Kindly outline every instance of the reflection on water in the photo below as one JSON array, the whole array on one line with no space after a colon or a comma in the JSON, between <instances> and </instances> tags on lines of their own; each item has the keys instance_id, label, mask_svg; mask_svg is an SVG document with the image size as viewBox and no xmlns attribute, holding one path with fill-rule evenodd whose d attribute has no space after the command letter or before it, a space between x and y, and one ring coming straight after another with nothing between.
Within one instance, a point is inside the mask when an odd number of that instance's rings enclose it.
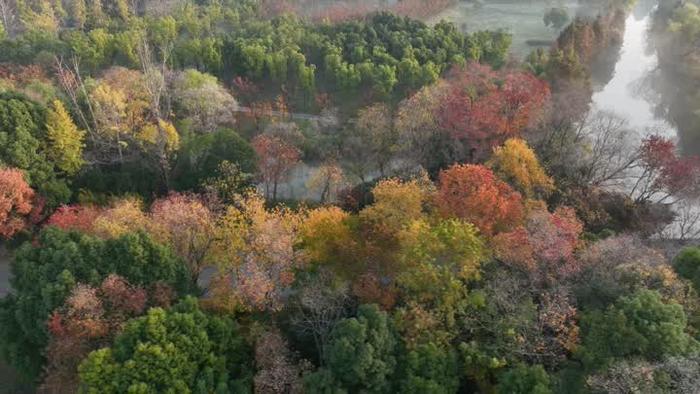
<instances>
[{"instance_id":1,"label":"reflection on water","mask_svg":"<svg viewBox=\"0 0 700 394\"><path fill-rule=\"evenodd\" d=\"M649 29L652 21L653 3L648 1L640 1L626 20L623 41L611 79L594 94L592 98L594 109L609 111L613 112L627 119L629 126L642 136L654 133L676 138L676 132L675 127L665 120L657 116L655 109L657 101L648 86L648 78L657 67L658 61L655 51L650 50L649 39ZM594 69L594 77L604 73L598 72Z\"/></svg>"}]
</instances>

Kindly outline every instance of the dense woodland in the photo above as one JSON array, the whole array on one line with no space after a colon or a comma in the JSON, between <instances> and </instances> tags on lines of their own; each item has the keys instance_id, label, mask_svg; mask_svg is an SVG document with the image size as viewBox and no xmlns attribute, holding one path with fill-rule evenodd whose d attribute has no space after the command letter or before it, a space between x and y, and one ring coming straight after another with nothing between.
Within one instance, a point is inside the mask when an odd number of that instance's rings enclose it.
<instances>
[{"instance_id":1,"label":"dense woodland","mask_svg":"<svg viewBox=\"0 0 700 394\"><path fill-rule=\"evenodd\" d=\"M502 30L465 33L449 22L428 25L418 19L433 15L453 1L366 2L366 10L353 2L222 0L0 0L0 242L11 254L11 290L0 302L0 355L19 376L8 392L76 393L695 393L700 382L700 247L694 247L700 219L678 209L700 198L700 158L679 151L674 140L654 135L635 141L623 118L589 108L592 93L590 65L601 52L620 44L629 1L595 1L595 17L572 19L549 49L539 49L522 61L508 55L511 36ZM655 25L666 59L659 72L684 74L681 99L658 104L668 111L697 118L699 10L695 4L666 2L658 8ZM301 164L315 169L304 186L315 198L291 199L284 189ZM669 243L687 248L658 248Z\"/></svg>"}]
</instances>

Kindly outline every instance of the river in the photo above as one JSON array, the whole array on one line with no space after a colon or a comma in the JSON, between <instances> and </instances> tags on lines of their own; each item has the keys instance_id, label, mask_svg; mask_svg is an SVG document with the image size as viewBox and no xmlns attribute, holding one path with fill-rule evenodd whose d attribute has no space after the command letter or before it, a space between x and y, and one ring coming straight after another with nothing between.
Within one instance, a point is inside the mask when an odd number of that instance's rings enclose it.
<instances>
[{"instance_id":1,"label":"river","mask_svg":"<svg viewBox=\"0 0 700 394\"><path fill-rule=\"evenodd\" d=\"M672 138L677 138L677 130L673 125L663 118L657 115L655 103L659 101L654 91L650 87L649 79L653 76L658 64L658 58L649 38L651 24L655 7L655 1L639 0L635 7L626 20L623 40L620 49L612 48L613 53L604 54L607 56L618 56L611 75L605 75L605 63L611 59L601 59L592 67L592 81L595 91L592 100L592 109L612 112L627 120L629 126L640 138L652 134L657 134Z\"/></svg>"}]
</instances>

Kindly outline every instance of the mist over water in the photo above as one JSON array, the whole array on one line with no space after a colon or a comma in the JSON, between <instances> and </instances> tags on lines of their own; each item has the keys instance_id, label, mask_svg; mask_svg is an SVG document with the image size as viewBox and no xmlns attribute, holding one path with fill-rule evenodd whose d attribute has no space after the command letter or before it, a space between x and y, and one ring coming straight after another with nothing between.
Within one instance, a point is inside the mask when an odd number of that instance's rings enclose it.
<instances>
[{"instance_id":1,"label":"mist over water","mask_svg":"<svg viewBox=\"0 0 700 394\"><path fill-rule=\"evenodd\" d=\"M657 113L658 94L650 86L658 65L657 54L650 42L650 29L656 2L639 1L626 20L624 36L621 47L611 49L608 54L604 54L593 67L593 81L595 92L592 98L592 109L612 112L627 120L629 128L635 131L640 138L652 134L657 134L675 138L677 134L676 127ZM614 67L610 70L610 60L614 60ZM605 71L613 73L607 76Z\"/></svg>"}]
</instances>

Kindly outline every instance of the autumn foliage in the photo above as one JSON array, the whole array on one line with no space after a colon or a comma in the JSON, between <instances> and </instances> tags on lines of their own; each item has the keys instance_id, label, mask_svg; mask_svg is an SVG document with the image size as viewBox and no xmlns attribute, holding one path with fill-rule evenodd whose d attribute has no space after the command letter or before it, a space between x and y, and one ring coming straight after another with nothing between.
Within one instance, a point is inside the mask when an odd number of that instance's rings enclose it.
<instances>
[{"instance_id":1,"label":"autumn foliage","mask_svg":"<svg viewBox=\"0 0 700 394\"><path fill-rule=\"evenodd\" d=\"M88 205L66 205L60 207L47 219L46 224L60 228L64 230L69 230L80 231L85 233L92 234L94 222L101 213L101 209Z\"/></svg>"},{"instance_id":2,"label":"autumn foliage","mask_svg":"<svg viewBox=\"0 0 700 394\"><path fill-rule=\"evenodd\" d=\"M439 106L437 116L440 126L450 133L453 137L466 142L476 155L484 155L490 148L500 144L508 138L516 136L525 128L536 121L550 95L548 85L529 73L518 71L495 71L485 65L471 64L466 67L453 69L447 80L445 101Z\"/></svg>"},{"instance_id":3,"label":"autumn foliage","mask_svg":"<svg viewBox=\"0 0 700 394\"><path fill-rule=\"evenodd\" d=\"M509 232L496 235L493 241L494 248L499 259L524 271L534 279L541 281L550 281L568 277L578 272L580 267L574 254L580 243L579 238L583 230L583 226L572 209L568 207L559 207L553 213L549 212L544 204L535 204L529 211L524 224Z\"/></svg>"},{"instance_id":4,"label":"autumn foliage","mask_svg":"<svg viewBox=\"0 0 700 394\"><path fill-rule=\"evenodd\" d=\"M498 232L507 231L520 223L523 217L523 207L521 195L512 189L509 185L498 179L492 171L486 167L479 165L462 165L456 164L440 173L436 202L439 210L445 217L456 217L472 223L478 227L481 232L487 235L492 235Z\"/></svg>"},{"instance_id":5,"label":"autumn foliage","mask_svg":"<svg viewBox=\"0 0 700 394\"><path fill-rule=\"evenodd\" d=\"M681 157L677 154L675 143L667 138L656 136L650 136L643 141L639 149L642 165L642 173L638 178L632 190L632 196L641 201L653 199L663 201L672 196L680 197L685 196L696 196L700 191L700 156Z\"/></svg>"},{"instance_id":6,"label":"autumn foliage","mask_svg":"<svg viewBox=\"0 0 700 394\"><path fill-rule=\"evenodd\" d=\"M144 313L147 306L168 306L172 298L172 294L167 297L161 297L166 291L160 286L156 286L150 291L138 286L134 286L121 277L113 274L104 279L98 287L81 284L75 287L63 306L54 311L48 320L47 325L50 339L47 351L48 364L41 388L42 392L67 393L76 391L78 386L78 364L90 352L108 344L119 334L128 320Z\"/></svg>"},{"instance_id":7,"label":"autumn foliage","mask_svg":"<svg viewBox=\"0 0 700 394\"><path fill-rule=\"evenodd\" d=\"M300 158L300 151L295 147L278 136L260 135L253 140L252 145L258 157L258 166L260 173L261 180L265 187L266 196L276 201L277 195L277 191L279 183L284 180L291 170L298 162Z\"/></svg>"},{"instance_id":8,"label":"autumn foliage","mask_svg":"<svg viewBox=\"0 0 700 394\"><path fill-rule=\"evenodd\" d=\"M532 197L537 194L546 195L553 191L554 187L554 183L553 179L549 177L540 163L535 153L524 140L514 138L506 140L503 145L494 149L492 157L489 161L488 164L500 178L512 185L526 197Z\"/></svg>"},{"instance_id":9,"label":"autumn foliage","mask_svg":"<svg viewBox=\"0 0 700 394\"><path fill-rule=\"evenodd\" d=\"M0 237L9 238L25 227L28 223L28 217L32 212L35 193L25 180L22 171L15 169L4 169L0 168Z\"/></svg>"}]
</instances>

